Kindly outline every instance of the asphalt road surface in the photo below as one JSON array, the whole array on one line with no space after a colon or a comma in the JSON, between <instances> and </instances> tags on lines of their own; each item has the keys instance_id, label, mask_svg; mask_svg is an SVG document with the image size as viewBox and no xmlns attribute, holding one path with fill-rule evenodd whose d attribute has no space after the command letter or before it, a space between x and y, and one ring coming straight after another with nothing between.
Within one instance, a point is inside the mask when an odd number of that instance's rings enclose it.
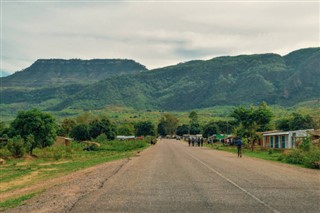
<instances>
[{"instance_id":1,"label":"asphalt road surface","mask_svg":"<svg viewBox=\"0 0 320 213\"><path fill-rule=\"evenodd\" d=\"M161 140L157 144L126 163L119 171L105 182L101 188L81 197L68 211L77 213L82 212L211 212L301 212L320 212L320 171L311 170L247 157L238 158L235 154L212 150L201 147L188 147L187 143L174 140Z\"/></svg>"}]
</instances>

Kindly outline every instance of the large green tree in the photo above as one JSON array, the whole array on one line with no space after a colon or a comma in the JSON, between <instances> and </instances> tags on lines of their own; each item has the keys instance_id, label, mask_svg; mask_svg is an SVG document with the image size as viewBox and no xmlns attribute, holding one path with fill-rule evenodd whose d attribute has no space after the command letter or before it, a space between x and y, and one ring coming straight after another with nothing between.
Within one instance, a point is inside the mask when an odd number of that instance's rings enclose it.
<instances>
[{"instance_id":1,"label":"large green tree","mask_svg":"<svg viewBox=\"0 0 320 213\"><path fill-rule=\"evenodd\" d=\"M136 136L148 136L146 135L154 136L155 134L155 126L149 121L141 121L135 124L135 128Z\"/></svg>"},{"instance_id":2,"label":"large green tree","mask_svg":"<svg viewBox=\"0 0 320 213\"><path fill-rule=\"evenodd\" d=\"M90 121L89 128L89 133L91 138L95 138L100 135L103 134L105 134L106 135L108 139L112 140L115 139L117 130L115 125L108 119L107 118L103 118L99 120L98 119L91 122Z\"/></svg>"},{"instance_id":3,"label":"large green tree","mask_svg":"<svg viewBox=\"0 0 320 213\"><path fill-rule=\"evenodd\" d=\"M193 111L192 110L189 114L189 116L188 116L190 120L190 125L194 124L198 124L199 123L198 116L197 112Z\"/></svg>"},{"instance_id":4,"label":"large green tree","mask_svg":"<svg viewBox=\"0 0 320 213\"><path fill-rule=\"evenodd\" d=\"M219 134L220 132L219 127L216 122L213 121L209 123L204 126L203 133L203 137L208 138L210 136L214 134Z\"/></svg>"},{"instance_id":5,"label":"large green tree","mask_svg":"<svg viewBox=\"0 0 320 213\"><path fill-rule=\"evenodd\" d=\"M278 129L286 131L293 130L306 129L310 129L315 128L315 123L310 115L305 115L298 113L292 113L290 117L283 118L277 121L276 125Z\"/></svg>"},{"instance_id":6,"label":"large green tree","mask_svg":"<svg viewBox=\"0 0 320 213\"><path fill-rule=\"evenodd\" d=\"M264 131L269 130L270 126L270 122L272 118L273 114L271 110L270 110L265 102L262 102L258 107L250 106L249 108L245 108L241 106L234 109L235 110L231 113L231 117L233 117L238 125L234 132L238 135L236 136L249 138L249 141L251 145L252 151L255 143L258 138L257 131Z\"/></svg>"},{"instance_id":7,"label":"large green tree","mask_svg":"<svg viewBox=\"0 0 320 213\"><path fill-rule=\"evenodd\" d=\"M63 136L69 136L71 132L71 131L76 125L76 121L72 119L68 118L64 119L60 125L60 127L58 131L58 135Z\"/></svg>"},{"instance_id":8,"label":"large green tree","mask_svg":"<svg viewBox=\"0 0 320 213\"><path fill-rule=\"evenodd\" d=\"M31 109L33 110L19 112L15 120L11 123L10 127L12 134L16 135L20 135L25 141L29 141L28 148L29 153L32 154L33 149L37 147L43 148L49 146L50 146L54 143L56 135L57 125L54 118L50 114L42 112L37 109ZM33 140L30 140L30 135L33 135Z\"/></svg>"},{"instance_id":9,"label":"large green tree","mask_svg":"<svg viewBox=\"0 0 320 213\"><path fill-rule=\"evenodd\" d=\"M82 141L89 140L90 139L89 126L86 124L79 124L75 126L71 131L70 136L74 138L74 139L78 141Z\"/></svg>"},{"instance_id":10,"label":"large green tree","mask_svg":"<svg viewBox=\"0 0 320 213\"><path fill-rule=\"evenodd\" d=\"M176 118L173 114L167 113L161 117L161 118L158 125L158 134L163 135L175 135L179 121L177 117Z\"/></svg>"},{"instance_id":11,"label":"large green tree","mask_svg":"<svg viewBox=\"0 0 320 213\"><path fill-rule=\"evenodd\" d=\"M176 132L177 135L182 136L185 134L188 134L189 132L189 125L185 124L178 126Z\"/></svg>"},{"instance_id":12,"label":"large green tree","mask_svg":"<svg viewBox=\"0 0 320 213\"><path fill-rule=\"evenodd\" d=\"M219 128L220 132L221 133L228 134L232 133L232 130L235 125L234 121L224 121L220 120L215 122Z\"/></svg>"},{"instance_id":13,"label":"large green tree","mask_svg":"<svg viewBox=\"0 0 320 213\"><path fill-rule=\"evenodd\" d=\"M189 120L190 118L189 125L189 133L195 135L193 134L198 134L200 133L202 129L199 123L198 116L197 112L193 111L189 113Z\"/></svg>"},{"instance_id":14,"label":"large green tree","mask_svg":"<svg viewBox=\"0 0 320 213\"><path fill-rule=\"evenodd\" d=\"M121 124L118 128L118 135L120 135L129 136L134 135L134 126L130 123L123 123L125 124Z\"/></svg>"}]
</instances>

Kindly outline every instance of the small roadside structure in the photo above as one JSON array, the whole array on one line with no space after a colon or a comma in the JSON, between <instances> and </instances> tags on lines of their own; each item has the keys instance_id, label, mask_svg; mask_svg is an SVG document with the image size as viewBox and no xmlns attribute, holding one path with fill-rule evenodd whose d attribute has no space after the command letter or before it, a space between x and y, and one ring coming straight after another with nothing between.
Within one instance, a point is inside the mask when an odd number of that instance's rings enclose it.
<instances>
[{"instance_id":1,"label":"small roadside structure","mask_svg":"<svg viewBox=\"0 0 320 213\"><path fill-rule=\"evenodd\" d=\"M279 131L265 132L261 135L263 135L262 147L269 148L283 149L287 149L296 148L296 143L304 138L308 136L308 132L314 130L312 129L307 130L284 131Z\"/></svg>"},{"instance_id":2,"label":"small roadside structure","mask_svg":"<svg viewBox=\"0 0 320 213\"><path fill-rule=\"evenodd\" d=\"M234 136L233 135L225 134L215 134L211 135L208 139L208 141L213 142L222 142L223 144L227 144L231 145L234 138Z\"/></svg>"},{"instance_id":3,"label":"small roadside structure","mask_svg":"<svg viewBox=\"0 0 320 213\"><path fill-rule=\"evenodd\" d=\"M134 136L126 136L120 135L115 137L118 139L121 140L134 140L137 138Z\"/></svg>"},{"instance_id":4,"label":"small roadside structure","mask_svg":"<svg viewBox=\"0 0 320 213\"><path fill-rule=\"evenodd\" d=\"M316 145L320 146L320 129L315 130L309 131L308 132L308 133L310 136L313 144Z\"/></svg>"},{"instance_id":5,"label":"small roadside structure","mask_svg":"<svg viewBox=\"0 0 320 213\"><path fill-rule=\"evenodd\" d=\"M55 140L54 146L70 146L73 139L71 138L59 136L57 137L56 138L56 142Z\"/></svg>"}]
</instances>

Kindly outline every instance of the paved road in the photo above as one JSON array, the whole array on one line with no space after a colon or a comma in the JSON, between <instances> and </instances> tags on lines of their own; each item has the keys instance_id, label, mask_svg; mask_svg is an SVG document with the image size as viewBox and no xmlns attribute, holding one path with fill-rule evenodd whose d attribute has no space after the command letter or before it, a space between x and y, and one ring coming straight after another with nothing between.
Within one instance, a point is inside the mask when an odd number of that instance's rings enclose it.
<instances>
[{"instance_id":1,"label":"paved road","mask_svg":"<svg viewBox=\"0 0 320 213\"><path fill-rule=\"evenodd\" d=\"M320 172L257 159L243 157L239 160L234 154L216 151L198 147L188 147L186 143L173 140L162 140L155 146L141 153L139 157L134 158L126 164L113 176L104 183L103 187L83 197L71 208L71 212L204 212L320 212Z\"/></svg>"}]
</instances>

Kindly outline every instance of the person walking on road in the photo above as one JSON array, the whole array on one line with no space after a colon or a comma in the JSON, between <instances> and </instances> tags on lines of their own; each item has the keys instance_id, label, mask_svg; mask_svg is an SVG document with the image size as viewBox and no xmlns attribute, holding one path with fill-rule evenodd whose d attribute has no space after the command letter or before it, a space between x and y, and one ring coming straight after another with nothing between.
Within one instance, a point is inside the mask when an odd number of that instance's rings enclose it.
<instances>
[{"instance_id":1,"label":"person walking on road","mask_svg":"<svg viewBox=\"0 0 320 213\"><path fill-rule=\"evenodd\" d=\"M238 157L240 157L241 159L242 155L242 140L239 138L237 138L236 145L237 145Z\"/></svg>"},{"instance_id":2,"label":"person walking on road","mask_svg":"<svg viewBox=\"0 0 320 213\"><path fill-rule=\"evenodd\" d=\"M188 141L189 146L191 146L191 138L189 136Z\"/></svg>"}]
</instances>

